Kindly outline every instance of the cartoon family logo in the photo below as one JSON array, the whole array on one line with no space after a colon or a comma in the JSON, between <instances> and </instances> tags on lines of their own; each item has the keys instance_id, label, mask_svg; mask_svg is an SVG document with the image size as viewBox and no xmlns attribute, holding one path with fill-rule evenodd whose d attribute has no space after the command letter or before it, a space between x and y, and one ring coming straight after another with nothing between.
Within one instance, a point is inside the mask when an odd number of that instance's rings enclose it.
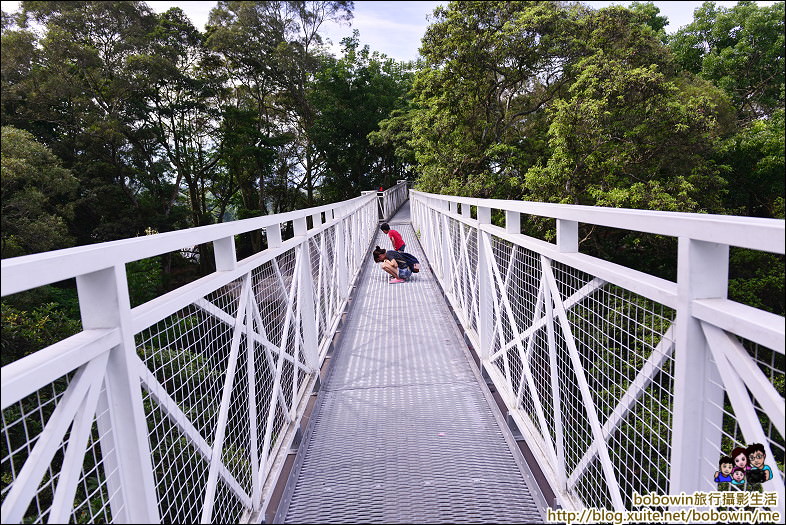
<instances>
[{"instance_id":1,"label":"cartoon family logo","mask_svg":"<svg viewBox=\"0 0 786 525\"><path fill-rule=\"evenodd\" d=\"M766 455L763 445L759 443L753 443L747 447L737 447L733 449L730 456L721 457L714 479L716 483L730 482L735 488L741 488L746 484L763 483L773 478L772 468L764 464Z\"/></svg>"}]
</instances>

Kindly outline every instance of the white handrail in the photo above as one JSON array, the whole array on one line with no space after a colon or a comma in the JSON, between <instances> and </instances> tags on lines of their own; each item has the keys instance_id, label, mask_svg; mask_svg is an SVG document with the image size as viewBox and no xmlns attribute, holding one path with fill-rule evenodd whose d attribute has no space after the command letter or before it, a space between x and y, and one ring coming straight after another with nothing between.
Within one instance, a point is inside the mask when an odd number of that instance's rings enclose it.
<instances>
[{"instance_id":1,"label":"white handrail","mask_svg":"<svg viewBox=\"0 0 786 525\"><path fill-rule=\"evenodd\" d=\"M255 231L325 213L331 216L329 220L334 220L352 213L364 207L371 198L366 195L339 203L274 215L270 215L151 235L53 251L1 260L3 279L0 285L2 296L60 281L121 263L126 263L229 237L240 234Z\"/></svg>"},{"instance_id":2,"label":"white handrail","mask_svg":"<svg viewBox=\"0 0 786 525\"><path fill-rule=\"evenodd\" d=\"M457 204L494 209L573 222L577 222L641 232L677 237L684 237L707 242L718 242L722 240L723 244L780 254L785 253L784 220L722 215L642 210L520 201L468 198L424 193L412 191L413 196L418 194L434 208L453 206Z\"/></svg>"}]
</instances>

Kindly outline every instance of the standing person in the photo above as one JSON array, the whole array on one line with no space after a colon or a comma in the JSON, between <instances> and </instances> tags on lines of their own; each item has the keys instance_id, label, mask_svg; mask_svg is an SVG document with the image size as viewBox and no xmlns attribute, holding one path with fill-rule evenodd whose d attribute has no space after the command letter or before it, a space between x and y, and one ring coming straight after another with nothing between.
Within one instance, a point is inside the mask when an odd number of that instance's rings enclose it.
<instances>
[{"instance_id":1,"label":"standing person","mask_svg":"<svg viewBox=\"0 0 786 525\"><path fill-rule=\"evenodd\" d=\"M405 244L402 237L398 231L394 229L391 229L388 223L384 223L380 225L381 231L388 235L393 245L393 249L396 251L404 251L405 247Z\"/></svg>"},{"instance_id":2,"label":"standing person","mask_svg":"<svg viewBox=\"0 0 786 525\"><path fill-rule=\"evenodd\" d=\"M372 256L375 263L382 263L382 270L391 275L390 284L403 283L411 276L412 270L404 259L400 255L399 251L387 250L376 246Z\"/></svg>"}]
</instances>

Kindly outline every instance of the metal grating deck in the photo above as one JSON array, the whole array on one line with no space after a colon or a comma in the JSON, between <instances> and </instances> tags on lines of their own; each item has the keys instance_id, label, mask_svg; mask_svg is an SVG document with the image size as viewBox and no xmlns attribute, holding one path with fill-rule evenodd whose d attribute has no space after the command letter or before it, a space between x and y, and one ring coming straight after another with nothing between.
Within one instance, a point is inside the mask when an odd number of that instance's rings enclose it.
<instances>
[{"instance_id":1,"label":"metal grating deck","mask_svg":"<svg viewBox=\"0 0 786 525\"><path fill-rule=\"evenodd\" d=\"M471 368L462 338L411 227L400 222L409 219L408 201L390 224L403 235L408 251L420 259L422 270L407 283L390 285L386 274L369 260L359 281L328 378L321 389L315 411L276 517L276 523L526 523L544 521L536 501L543 501L536 486L532 492L527 481L532 479L506 429L502 428L478 382L477 373ZM387 248L391 242L380 231L375 244Z\"/></svg>"}]
</instances>

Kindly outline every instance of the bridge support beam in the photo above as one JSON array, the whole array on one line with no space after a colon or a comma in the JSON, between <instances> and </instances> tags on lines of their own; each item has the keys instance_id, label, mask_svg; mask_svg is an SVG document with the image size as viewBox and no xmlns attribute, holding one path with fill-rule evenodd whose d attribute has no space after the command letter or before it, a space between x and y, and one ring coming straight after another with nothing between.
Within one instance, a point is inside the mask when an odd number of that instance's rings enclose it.
<instances>
[{"instance_id":1,"label":"bridge support beam","mask_svg":"<svg viewBox=\"0 0 786 525\"><path fill-rule=\"evenodd\" d=\"M441 248L442 256L440 263L441 276L445 285L445 289L446 293L453 293L454 286L452 273L453 261L453 252L450 235L450 218L446 215L442 215L441 219L438 216L437 220L441 221L442 244Z\"/></svg>"},{"instance_id":2,"label":"bridge support beam","mask_svg":"<svg viewBox=\"0 0 786 525\"><path fill-rule=\"evenodd\" d=\"M105 389L101 392L98 402L97 420L113 519L121 523L156 523L160 521L145 414L143 404L135 341L130 326L130 306L125 266L119 265L76 277L83 329L117 328L120 332L121 343L110 350L104 378Z\"/></svg>"}]
</instances>

